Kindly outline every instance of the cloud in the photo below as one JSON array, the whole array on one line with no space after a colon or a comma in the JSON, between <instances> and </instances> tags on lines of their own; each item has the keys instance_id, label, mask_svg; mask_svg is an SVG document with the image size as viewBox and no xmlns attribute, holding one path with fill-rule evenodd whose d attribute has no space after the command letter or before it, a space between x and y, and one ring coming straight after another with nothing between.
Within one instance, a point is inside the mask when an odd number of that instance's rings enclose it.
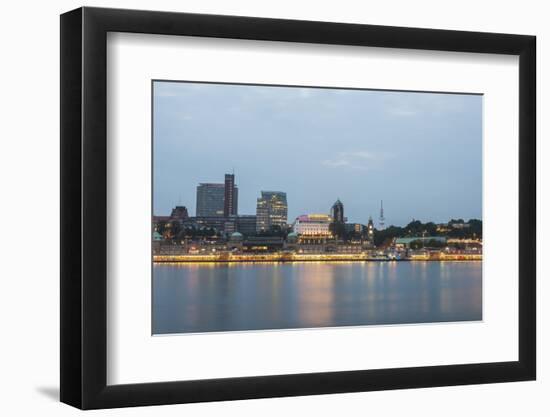
<instances>
[{"instance_id":1,"label":"cloud","mask_svg":"<svg viewBox=\"0 0 550 417\"><path fill-rule=\"evenodd\" d=\"M323 160L321 164L325 166L334 168L341 167L357 170L367 170L376 167L380 161L384 160L391 156L387 154L375 153L363 150L358 150L356 151L350 151L340 152L336 154L335 158Z\"/></svg>"},{"instance_id":2,"label":"cloud","mask_svg":"<svg viewBox=\"0 0 550 417\"><path fill-rule=\"evenodd\" d=\"M376 155L371 152L365 151L356 151L352 152L342 152L341 154L344 156L352 158L369 159L376 159Z\"/></svg>"},{"instance_id":3,"label":"cloud","mask_svg":"<svg viewBox=\"0 0 550 417\"><path fill-rule=\"evenodd\" d=\"M334 167L348 166L349 165L349 161L344 159L337 159L333 160L326 160L322 161L322 164L327 166Z\"/></svg>"},{"instance_id":4,"label":"cloud","mask_svg":"<svg viewBox=\"0 0 550 417\"><path fill-rule=\"evenodd\" d=\"M408 108L389 108L388 111L391 115L398 116L407 117L414 116L418 114L418 112L419 111Z\"/></svg>"}]
</instances>

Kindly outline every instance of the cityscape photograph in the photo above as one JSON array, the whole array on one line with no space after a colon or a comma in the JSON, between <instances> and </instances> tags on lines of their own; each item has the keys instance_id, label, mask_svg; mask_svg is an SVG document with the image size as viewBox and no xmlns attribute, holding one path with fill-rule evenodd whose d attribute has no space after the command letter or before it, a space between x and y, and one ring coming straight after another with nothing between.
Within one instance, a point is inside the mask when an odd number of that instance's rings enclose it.
<instances>
[{"instance_id":1,"label":"cityscape photograph","mask_svg":"<svg viewBox=\"0 0 550 417\"><path fill-rule=\"evenodd\" d=\"M152 334L274 330L353 326L482 321L482 266L483 250L482 205L482 95L470 94L189 82L153 81L153 208L151 230L152 258Z\"/></svg>"}]
</instances>

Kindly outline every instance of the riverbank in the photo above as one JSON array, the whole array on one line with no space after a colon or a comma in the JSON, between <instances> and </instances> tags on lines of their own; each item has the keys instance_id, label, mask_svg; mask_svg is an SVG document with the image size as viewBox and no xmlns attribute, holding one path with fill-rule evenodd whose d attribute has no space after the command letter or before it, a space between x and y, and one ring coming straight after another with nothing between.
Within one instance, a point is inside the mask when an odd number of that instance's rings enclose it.
<instances>
[{"instance_id":1,"label":"riverbank","mask_svg":"<svg viewBox=\"0 0 550 417\"><path fill-rule=\"evenodd\" d=\"M220 263L247 262L323 262L351 262L355 261L360 262L370 261L377 262L400 261L482 261L482 255L478 254L448 254L442 253L432 254L428 256L416 256L407 258L397 259L386 257L374 257L364 254L308 254L286 253L260 254L234 254L225 253L221 254L195 255L157 255L153 256L153 262L158 263L185 263L216 262Z\"/></svg>"}]
</instances>

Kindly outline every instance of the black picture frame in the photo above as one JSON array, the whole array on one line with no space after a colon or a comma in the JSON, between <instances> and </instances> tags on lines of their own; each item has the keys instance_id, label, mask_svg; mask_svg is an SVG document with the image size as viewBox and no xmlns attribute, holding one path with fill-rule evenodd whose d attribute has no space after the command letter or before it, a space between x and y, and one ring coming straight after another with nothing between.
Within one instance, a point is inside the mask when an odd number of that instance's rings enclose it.
<instances>
[{"instance_id":1,"label":"black picture frame","mask_svg":"<svg viewBox=\"0 0 550 417\"><path fill-rule=\"evenodd\" d=\"M531 36L305 21L83 7L61 15L61 307L61 401L82 409L90 409L320 394L532 380L536 379L536 115L536 38ZM519 59L519 327L519 361L504 362L282 375L119 385L107 386L107 315L106 306L107 180L106 40L108 32L122 32L328 44L517 55Z\"/></svg>"}]
</instances>

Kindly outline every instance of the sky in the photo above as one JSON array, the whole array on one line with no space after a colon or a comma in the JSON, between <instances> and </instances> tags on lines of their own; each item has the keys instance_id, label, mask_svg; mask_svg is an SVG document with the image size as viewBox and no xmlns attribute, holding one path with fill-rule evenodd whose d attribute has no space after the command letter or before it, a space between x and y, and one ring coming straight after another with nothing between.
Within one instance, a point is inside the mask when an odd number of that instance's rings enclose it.
<instances>
[{"instance_id":1,"label":"sky","mask_svg":"<svg viewBox=\"0 0 550 417\"><path fill-rule=\"evenodd\" d=\"M153 91L153 209L155 215L168 215L175 205L186 205L190 215L195 215L197 184L205 182L223 182L225 173L235 172L235 181L239 189L238 214L255 214L256 201L262 190L287 192L289 224L300 214L327 213L338 198L342 201L348 222L366 223L371 215L377 224L382 199L386 225L404 226L413 219L424 221L445 222L452 218L482 218L482 96L478 95L246 85L155 81Z\"/></svg>"}]
</instances>

